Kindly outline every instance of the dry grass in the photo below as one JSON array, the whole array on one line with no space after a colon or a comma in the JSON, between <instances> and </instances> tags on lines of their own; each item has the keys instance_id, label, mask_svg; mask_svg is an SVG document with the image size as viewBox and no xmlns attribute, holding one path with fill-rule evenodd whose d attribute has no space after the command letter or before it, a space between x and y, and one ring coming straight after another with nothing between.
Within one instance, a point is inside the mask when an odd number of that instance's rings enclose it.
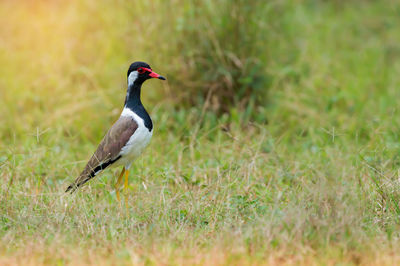
<instances>
[{"instance_id":1,"label":"dry grass","mask_svg":"<svg viewBox=\"0 0 400 266\"><path fill-rule=\"evenodd\" d=\"M184 248L179 250L169 248L165 245L148 248L144 248L137 244L129 243L122 246L110 246L98 248L94 251L93 248L85 249L80 249L60 243L56 246L51 247L38 243L34 245L30 244L25 245L24 249L13 253L12 256L7 256L0 257L0 263L3 265L47 265L51 264L84 265L172 265L267 265L335 265L339 264L350 265L358 264L365 265L397 265L400 261L396 248L383 251L373 251L369 253L363 253L351 252L343 253L333 247L320 253L316 253L313 249L304 246L294 253L285 249L266 251L261 255L249 254L248 250L244 247L238 247L216 246L211 249L205 249L200 247L188 249Z\"/></svg>"}]
</instances>

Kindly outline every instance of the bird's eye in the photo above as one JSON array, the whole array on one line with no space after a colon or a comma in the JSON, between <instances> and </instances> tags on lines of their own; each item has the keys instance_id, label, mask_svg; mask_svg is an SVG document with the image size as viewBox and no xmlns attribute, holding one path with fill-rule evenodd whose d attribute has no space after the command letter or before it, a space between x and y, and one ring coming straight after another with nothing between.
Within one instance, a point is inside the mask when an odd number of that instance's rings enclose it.
<instances>
[{"instance_id":1,"label":"bird's eye","mask_svg":"<svg viewBox=\"0 0 400 266\"><path fill-rule=\"evenodd\" d=\"M139 70L137 70L139 74L141 74L145 73L145 69L141 67L139 68L137 69Z\"/></svg>"}]
</instances>

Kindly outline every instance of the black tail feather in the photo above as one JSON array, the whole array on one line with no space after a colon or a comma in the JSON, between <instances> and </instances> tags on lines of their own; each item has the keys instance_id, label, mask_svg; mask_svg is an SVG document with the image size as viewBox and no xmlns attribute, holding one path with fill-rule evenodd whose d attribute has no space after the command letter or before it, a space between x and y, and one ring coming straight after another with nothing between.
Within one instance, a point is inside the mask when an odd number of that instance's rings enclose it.
<instances>
[{"instance_id":1,"label":"black tail feather","mask_svg":"<svg viewBox=\"0 0 400 266\"><path fill-rule=\"evenodd\" d=\"M74 184L70 184L72 185L69 185L65 192L66 193L70 192L71 194L79 187Z\"/></svg>"},{"instance_id":2,"label":"black tail feather","mask_svg":"<svg viewBox=\"0 0 400 266\"><path fill-rule=\"evenodd\" d=\"M74 183L69 186L68 187L65 192L66 193L70 192L71 194L82 185L84 184L108 167L110 165L115 162L122 157L120 156L119 155L116 159L112 160L110 160L98 166L91 171L90 172L89 174L85 175L81 175L76 179Z\"/></svg>"}]
</instances>

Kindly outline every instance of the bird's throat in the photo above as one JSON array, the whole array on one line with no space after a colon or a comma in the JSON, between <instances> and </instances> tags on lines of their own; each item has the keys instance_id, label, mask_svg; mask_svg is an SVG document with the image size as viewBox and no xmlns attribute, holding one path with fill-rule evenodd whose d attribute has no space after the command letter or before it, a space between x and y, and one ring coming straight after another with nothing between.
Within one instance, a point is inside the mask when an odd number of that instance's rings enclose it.
<instances>
[{"instance_id":1,"label":"bird's throat","mask_svg":"<svg viewBox=\"0 0 400 266\"><path fill-rule=\"evenodd\" d=\"M147 129L151 132L153 128L152 120L151 119L149 115L145 109L141 101L141 89L142 83L136 83L136 82L128 86L127 94L124 108L128 108L129 109L141 118L142 118Z\"/></svg>"},{"instance_id":2,"label":"bird's throat","mask_svg":"<svg viewBox=\"0 0 400 266\"><path fill-rule=\"evenodd\" d=\"M142 84L137 84L136 82L134 83L129 85L127 91L127 93L125 101L125 107L129 108L132 110L136 109L138 106L142 106L141 99L141 88Z\"/></svg>"}]
</instances>

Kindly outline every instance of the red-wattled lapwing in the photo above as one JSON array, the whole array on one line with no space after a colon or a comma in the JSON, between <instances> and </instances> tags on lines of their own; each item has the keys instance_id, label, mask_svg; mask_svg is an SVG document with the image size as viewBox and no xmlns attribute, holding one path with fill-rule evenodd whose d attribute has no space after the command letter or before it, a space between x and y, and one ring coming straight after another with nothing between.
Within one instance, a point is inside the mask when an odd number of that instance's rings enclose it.
<instances>
[{"instance_id":1,"label":"red-wattled lapwing","mask_svg":"<svg viewBox=\"0 0 400 266\"><path fill-rule=\"evenodd\" d=\"M135 62L130 65L127 75L128 85L124 108L119 118L107 133L99 145L97 149L86 165L84 169L74 182L67 188L66 192L72 192L108 167L124 166L116 184L116 190L118 201L120 201L119 190L124 175L125 173L125 189L127 188L129 171L131 164L143 151L148 144L153 134L153 127L152 120L142 104L140 96L142 83L151 78L166 79L153 71L147 63L141 62Z\"/></svg>"}]
</instances>

